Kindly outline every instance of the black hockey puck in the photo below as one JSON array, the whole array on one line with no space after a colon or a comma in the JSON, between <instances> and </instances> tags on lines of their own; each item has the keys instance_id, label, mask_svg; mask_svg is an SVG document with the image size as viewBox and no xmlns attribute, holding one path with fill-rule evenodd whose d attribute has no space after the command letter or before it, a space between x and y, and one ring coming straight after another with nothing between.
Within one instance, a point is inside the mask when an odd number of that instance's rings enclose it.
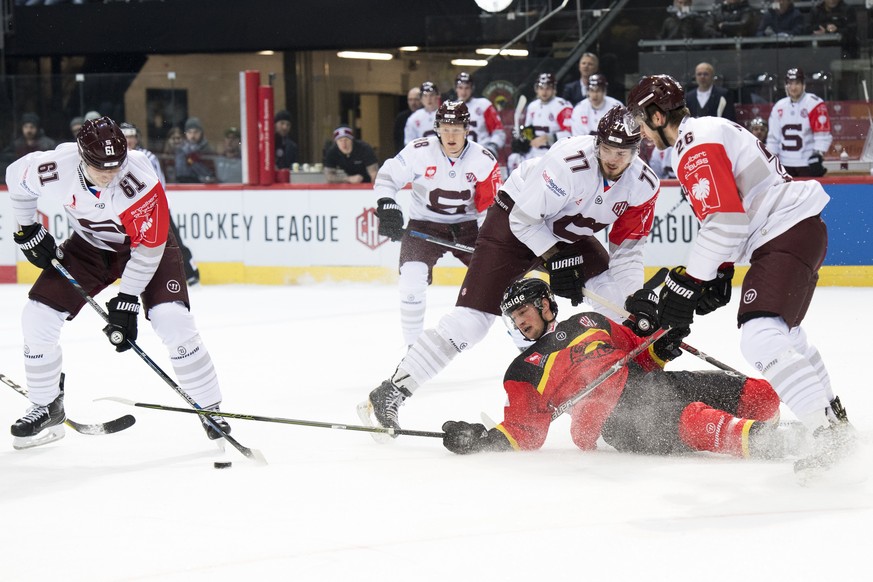
<instances>
[{"instance_id":1,"label":"black hockey puck","mask_svg":"<svg viewBox=\"0 0 873 582\"><path fill-rule=\"evenodd\" d=\"M214 468L217 469L224 469L231 468L232 466L232 462L216 462L218 461L214 462Z\"/></svg>"}]
</instances>

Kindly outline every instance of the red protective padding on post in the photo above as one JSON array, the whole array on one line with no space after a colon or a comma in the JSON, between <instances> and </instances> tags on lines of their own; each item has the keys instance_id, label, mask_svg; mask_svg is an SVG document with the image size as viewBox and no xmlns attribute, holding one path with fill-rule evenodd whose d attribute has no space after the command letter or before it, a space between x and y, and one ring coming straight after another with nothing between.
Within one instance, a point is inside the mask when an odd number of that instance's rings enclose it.
<instances>
[{"instance_id":1,"label":"red protective padding on post","mask_svg":"<svg viewBox=\"0 0 873 582\"><path fill-rule=\"evenodd\" d=\"M259 175L260 184L264 186L271 185L275 182L275 156L273 115L274 103L274 95L272 86L264 85L258 88L259 141Z\"/></svg>"},{"instance_id":2,"label":"red protective padding on post","mask_svg":"<svg viewBox=\"0 0 873 582\"><path fill-rule=\"evenodd\" d=\"M259 169L258 92L258 88L260 81L260 72L255 70L240 72L240 118L241 122L243 183L249 185L258 185L260 180Z\"/></svg>"}]
</instances>

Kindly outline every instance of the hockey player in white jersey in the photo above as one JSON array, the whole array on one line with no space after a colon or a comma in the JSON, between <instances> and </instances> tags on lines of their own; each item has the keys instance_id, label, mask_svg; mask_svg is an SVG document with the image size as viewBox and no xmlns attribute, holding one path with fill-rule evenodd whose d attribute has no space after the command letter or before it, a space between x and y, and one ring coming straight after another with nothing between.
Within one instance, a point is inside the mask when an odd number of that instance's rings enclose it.
<instances>
[{"instance_id":1,"label":"hockey player in white jersey","mask_svg":"<svg viewBox=\"0 0 873 582\"><path fill-rule=\"evenodd\" d=\"M420 87L420 91L422 107L411 114L407 120L404 132L404 144L408 144L414 140L423 137L434 135L434 125L436 113L440 105L440 94L435 84L429 81L424 81Z\"/></svg>"},{"instance_id":2,"label":"hockey player in white jersey","mask_svg":"<svg viewBox=\"0 0 873 582\"><path fill-rule=\"evenodd\" d=\"M11 426L15 448L24 448L62 438L65 415L61 388L62 354L59 339L63 323L76 317L86 301L52 265L52 259L58 259L92 297L120 278L118 294L107 303L109 322L103 330L118 353L127 350L137 334L141 295L147 318L166 347L181 388L205 409L216 409L222 398L215 370L189 310L189 301L181 255L172 234L168 236L169 214L164 190L145 154L129 150L120 127L107 116L84 122L75 142L62 144L53 150L29 154L9 166L5 177L19 230L12 236L28 260L42 270L30 292L22 317L26 381L32 408ZM58 247L53 237L37 219L37 202L40 197L52 198L63 205L74 233ZM222 434L204 422L209 438L221 438ZM229 425L220 417L209 417L228 433Z\"/></svg>"},{"instance_id":3,"label":"hockey player in white jersey","mask_svg":"<svg viewBox=\"0 0 873 582\"><path fill-rule=\"evenodd\" d=\"M606 77L600 73L589 76L587 97L578 103L573 109L571 117L571 135L591 135L595 134L601 118L614 107L623 105L620 101L607 95L608 85Z\"/></svg>"},{"instance_id":4,"label":"hockey player in white jersey","mask_svg":"<svg viewBox=\"0 0 873 582\"><path fill-rule=\"evenodd\" d=\"M457 75L455 83L455 89L458 100L465 103L470 114L470 132L467 138L485 147L498 158L500 150L506 145L506 133L497 111L489 99L482 97L473 97L474 83L469 73L462 72Z\"/></svg>"},{"instance_id":5,"label":"hockey player in white jersey","mask_svg":"<svg viewBox=\"0 0 873 582\"><path fill-rule=\"evenodd\" d=\"M408 183L412 183L412 202L408 211L410 219L406 228L469 246L475 245L478 229L501 184L500 173L495 156L482 146L467 139L469 128L469 112L465 103L458 101L447 101L441 105L436 113L434 126L435 136L414 140L393 158L387 160L377 173L374 189L378 196L377 213L379 220L379 234L401 241L399 280L401 327L406 345L412 345L422 331L426 307L426 291L432 280L432 271L435 263L449 251L467 265L470 261L470 254L459 250L451 250L415 237L403 230L403 212L395 199L396 193Z\"/></svg>"},{"instance_id":6,"label":"hockey player in white jersey","mask_svg":"<svg viewBox=\"0 0 873 582\"><path fill-rule=\"evenodd\" d=\"M507 167L510 174L524 161L543 156L559 138L571 136L571 118L573 107L568 101L556 96L556 83L554 75L550 73L541 73L534 86L538 98L527 105L524 116L523 127L520 139L512 140L513 152L508 158Z\"/></svg>"},{"instance_id":7,"label":"hockey player in white jersey","mask_svg":"<svg viewBox=\"0 0 873 582\"><path fill-rule=\"evenodd\" d=\"M690 326L695 312L701 316L729 303L734 262L748 260L751 266L744 279L738 317L741 334L740 346L745 359L768 379L784 403L815 434L817 452L794 465L798 472L813 472L830 466L850 451L854 433L839 399L834 395L826 368L817 349L809 342L801 325L810 304L827 248L827 229L820 215L830 198L816 180L793 181L777 158L755 136L737 123L714 117L692 118L686 105L684 91L677 81L668 75L645 76L629 93L628 108L658 148L672 148L675 173L701 225L686 266L673 268L660 295L658 314L663 325Z\"/></svg>"},{"instance_id":8,"label":"hockey player in white jersey","mask_svg":"<svg viewBox=\"0 0 873 582\"><path fill-rule=\"evenodd\" d=\"M583 299L583 285L619 304L643 286L642 251L653 222L654 208L660 185L659 180L637 154L640 141L639 129L632 130L625 122L626 111L619 106L603 117L596 136L577 136L559 141L542 157L524 162L509 178L486 216L454 309L440 319L436 328L423 331L396 369L357 409L363 420L374 420L384 427L399 428L398 407L423 384L445 368L456 355L481 341L500 312L500 300L508 285L532 269L544 266L549 272L553 291L578 303ZM608 253L594 235L611 225ZM605 313L619 320L618 314Z\"/></svg>"},{"instance_id":9,"label":"hockey player in white jersey","mask_svg":"<svg viewBox=\"0 0 873 582\"><path fill-rule=\"evenodd\" d=\"M819 177L826 173L823 163L823 157L830 147L833 139L829 115L826 103L820 97L805 91L805 76L801 68L792 68L787 71L785 78L785 89L787 96L775 102L770 114L767 141L767 149L778 156L785 170L793 177Z\"/></svg>"}]
</instances>

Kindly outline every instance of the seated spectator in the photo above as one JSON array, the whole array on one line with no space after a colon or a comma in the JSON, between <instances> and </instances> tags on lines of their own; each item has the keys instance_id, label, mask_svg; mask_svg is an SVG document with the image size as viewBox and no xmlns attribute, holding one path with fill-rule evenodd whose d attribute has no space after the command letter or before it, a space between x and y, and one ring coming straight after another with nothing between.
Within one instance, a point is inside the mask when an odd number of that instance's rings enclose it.
<instances>
[{"instance_id":1,"label":"seated spectator","mask_svg":"<svg viewBox=\"0 0 873 582\"><path fill-rule=\"evenodd\" d=\"M176 127L172 127L168 132L166 138L163 149L164 154L175 156L176 152L184 140L184 134L180 128Z\"/></svg>"},{"instance_id":2,"label":"seated spectator","mask_svg":"<svg viewBox=\"0 0 873 582\"><path fill-rule=\"evenodd\" d=\"M7 148L5 153L17 159L33 152L51 150L56 146L56 142L46 136L40 126L40 119L38 115L34 113L25 113L21 116L20 135Z\"/></svg>"},{"instance_id":3,"label":"seated spectator","mask_svg":"<svg viewBox=\"0 0 873 582\"><path fill-rule=\"evenodd\" d=\"M857 32L857 19L853 6L848 6L844 0L824 0L813 8L810 14L810 27L813 35L838 33L842 36L843 58L854 58L858 55Z\"/></svg>"},{"instance_id":4,"label":"seated spectator","mask_svg":"<svg viewBox=\"0 0 873 582\"><path fill-rule=\"evenodd\" d=\"M714 67L710 63L702 62L695 67L695 79L697 83L697 88L687 92L686 97L687 106L692 116L697 117L711 116L724 118L732 121L736 120L734 100L729 91L723 88L714 85L715 75Z\"/></svg>"},{"instance_id":5,"label":"seated spectator","mask_svg":"<svg viewBox=\"0 0 873 582\"><path fill-rule=\"evenodd\" d=\"M73 118L70 122L70 126L71 138L69 141L76 141L76 137L84 122L84 117L78 116Z\"/></svg>"},{"instance_id":6,"label":"seated spectator","mask_svg":"<svg viewBox=\"0 0 873 582\"><path fill-rule=\"evenodd\" d=\"M326 153L324 160L324 173L328 183L345 183L354 184L374 182L378 168L378 160L372 147L364 141L355 139L351 128L344 126L340 126L333 133L334 144Z\"/></svg>"},{"instance_id":7,"label":"seated spectator","mask_svg":"<svg viewBox=\"0 0 873 582\"><path fill-rule=\"evenodd\" d=\"M756 117L748 122L748 128L751 133L757 137L760 141L766 145L768 133L768 124L762 117Z\"/></svg>"},{"instance_id":8,"label":"seated spectator","mask_svg":"<svg viewBox=\"0 0 873 582\"><path fill-rule=\"evenodd\" d=\"M275 135L274 139L275 155L275 163L276 169L290 169L292 165L298 161L298 145L290 138L291 124L291 116L289 111L285 110L280 110L274 116L274 121Z\"/></svg>"},{"instance_id":9,"label":"seated spectator","mask_svg":"<svg viewBox=\"0 0 873 582\"><path fill-rule=\"evenodd\" d=\"M225 133L222 155L226 158L241 158L241 133L239 129L235 127L229 127Z\"/></svg>"},{"instance_id":10,"label":"seated spectator","mask_svg":"<svg viewBox=\"0 0 873 582\"><path fill-rule=\"evenodd\" d=\"M805 30L805 20L803 15L800 11L794 4L792 0L777 0L772 7L765 12L758 27L757 36L791 36L803 34Z\"/></svg>"},{"instance_id":11,"label":"seated spectator","mask_svg":"<svg viewBox=\"0 0 873 582\"><path fill-rule=\"evenodd\" d=\"M235 127L230 127L225 132L222 154L215 159L216 172L216 176L221 183L242 183L241 137L241 133L239 129Z\"/></svg>"},{"instance_id":12,"label":"seated spectator","mask_svg":"<svg viewBox=\"0 0 873 582\"><path fill-rule=\"evenodd\" d=\"M749 4L748 0L724 0L724 2L715 7L709 14L709 20L707 24L708 36L715 38L749 37L754 36L757 30L757 13Z\"/></svg>"},{"instance_id":13,"label":"seated spectator","mask_svg":"<svg viewBox=\"0 0 873 582\"><path fill-rule=\"evenodd\" d=\"M213 171L214 161L209 158L216 153L212 147L205 138L203 127L199 119L191 116L185 123L185 138L177 150L175 158L176 181L182 183L211 183L217 180Z\"/></svg>"},{"instance_id":14,"label":"seated spectator","mask_svg":"<svg viewBox=\"0 0 873 582\"><path fill-rule=\"evenodd\" d=\"M673 6L666 8L669 14L665 19L657 38L661 40L694 39L707 38L709 34L706 28L706 20L703 14L692 10L693 0L674 0Z\"/></svg>"}]
</instances>

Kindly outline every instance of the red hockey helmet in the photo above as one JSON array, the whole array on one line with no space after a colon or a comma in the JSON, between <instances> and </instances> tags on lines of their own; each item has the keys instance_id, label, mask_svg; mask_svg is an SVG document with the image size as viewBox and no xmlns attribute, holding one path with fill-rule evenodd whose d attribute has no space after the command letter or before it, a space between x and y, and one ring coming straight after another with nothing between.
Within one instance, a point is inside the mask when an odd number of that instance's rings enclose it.
<instances>
[{"instance_id":1,"label":"red hockey helmet","mask_svg":"<svg viewBox=\"0 0 873 582\"><path fill-rule=\"evenodd\" d=\"M127 156L127 144L126 139L120 127L110 117L104 116L96 119L85 121L77 134L77 142L80 156L88 165L98 169L111 169L119 167L125 160Z\"/></svg>"},{"instance_id":2,"label":"red hockey helmet","mask_svg":"<svg viewBox=\"0 0 873 582\"><path fill-rule=\"evenodd\" d=\"M686 106L685 91L675 79L668 75L650 75L642 78L639 82L630 92L628 98L628 110L632 116L648 119L647 109L653 105L665 113Z\"/></svg>"}]
</instances>

